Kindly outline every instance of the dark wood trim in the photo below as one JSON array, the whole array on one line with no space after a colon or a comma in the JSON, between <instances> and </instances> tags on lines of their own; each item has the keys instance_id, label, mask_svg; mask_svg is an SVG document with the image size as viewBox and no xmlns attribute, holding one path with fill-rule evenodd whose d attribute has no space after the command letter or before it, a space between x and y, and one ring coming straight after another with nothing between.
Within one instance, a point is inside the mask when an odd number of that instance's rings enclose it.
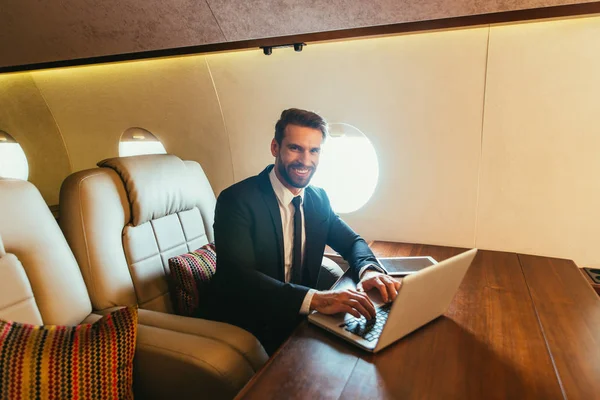
<instances>
[{"instance_id":1,"label":"dark wood trim","mask_svg":"<svg viewBox=\"0 0 600 400\"><path fill-rule=\"evenodd\" d=\"M553 18L600 14L600 1L595 2L549 7L484 14L396 24L322 32L240 41L209 44L176 48L121 54L20 65L0 67L0 73L26 71L115 62L208 53L274 46L304 42L309 44L326 41L397 34L424 31L523 21L528 21Z\"/></svg>"}]
</instances>

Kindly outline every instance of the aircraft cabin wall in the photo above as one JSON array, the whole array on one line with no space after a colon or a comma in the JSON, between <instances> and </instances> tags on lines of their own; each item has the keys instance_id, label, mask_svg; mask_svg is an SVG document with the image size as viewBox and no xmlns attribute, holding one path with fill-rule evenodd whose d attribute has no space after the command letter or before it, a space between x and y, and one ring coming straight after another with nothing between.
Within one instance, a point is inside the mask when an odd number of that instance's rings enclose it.
<instances>
[{"instance_id":1,"label":"aircraft cabin wall","mask_svg":"<svg viewBox=\"0 0 600 400\"><path fill-rule=\"evenodd\" d=\"M259 172L272 160L269 149L275 122L283 108L297 107L315 110L332 122L344 122L359 128L371 141L378 155L379 181L371 200L361 209L342 217L365 238L502 250L569 258L581 265L600 265L599 235L600 211L595 203L600 194L600 143L597 94L600 90L600 17L583 18L461 29L309 45L300 53L281 48L268 57L256 50L126 63L0 75L0 127L22 144L30 162L30 178L51 205L57 202L60 183L70 172L93 167L101 159L117 156L120 135L129 127L143 127L159 138L169 153L201 162L216 193L233 183Z\"/></svg>"}]
</instances>

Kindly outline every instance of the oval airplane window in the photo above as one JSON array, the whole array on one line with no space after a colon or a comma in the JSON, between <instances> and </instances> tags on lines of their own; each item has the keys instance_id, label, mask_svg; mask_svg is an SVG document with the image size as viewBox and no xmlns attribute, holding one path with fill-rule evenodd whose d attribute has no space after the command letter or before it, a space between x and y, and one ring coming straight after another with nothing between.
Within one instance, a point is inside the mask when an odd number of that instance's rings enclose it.
<instances>
[{"instance_id":1,"label":"oval airplane window","mask_svg":"<svg viewBox=\"0 0 600 400\"><path fill-rule=\"evenodd\" d=\"M333 210L339 213L349 213L360 209L372 196L378 181L379 169L377 155L373 146L367 137L358 129L351 125L343 123L329 124L329 137L323 147L319 165L312 181L314 185L325 189L330 199Z\"/></svg>"},{"instance_id":2,"label":"oval airplane window","mask_svg":"<svg viewBox=\"0 0 600 400\"><path fill-rule=\"evenodd\" d=\"M23 150L19 143L11 136L7 133L3 131L0 131L0 177L27 180L28 178L29 171L27 159Z\"/></svg>"},{"instance_id":3,"label":"oval airplane window","mask_svg":"<svg viewBox=\"0 0 600 400\"><path fill-rule=\"evenodd\" d=\"M147 130L142 128L135 127L128 129L122 134L119 145L119 156L122 157L151 154L166 154L166 150L160 140Z\"/></svg>"}]
</instances>

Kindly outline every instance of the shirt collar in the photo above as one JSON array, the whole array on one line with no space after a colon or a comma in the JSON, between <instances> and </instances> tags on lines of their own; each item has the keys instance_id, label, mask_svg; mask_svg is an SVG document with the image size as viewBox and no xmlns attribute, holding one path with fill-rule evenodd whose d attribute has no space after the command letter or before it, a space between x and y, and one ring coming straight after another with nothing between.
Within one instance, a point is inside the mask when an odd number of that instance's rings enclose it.
<instances>
[{"instance_id":1,"label":"shirt collar","mask_svg":"<svg viewBox=\"0 0 600 400\"><path fill-rule=\"evenodd\" d=\"M269 174L269 178L274 191L279 203L283 206L289 206L295 196L292 192L281 183L275 172L275 165ZM301 204L303 204L305 191L303 187L298 195L302 198Z\"/></svg>"}]
</instances>

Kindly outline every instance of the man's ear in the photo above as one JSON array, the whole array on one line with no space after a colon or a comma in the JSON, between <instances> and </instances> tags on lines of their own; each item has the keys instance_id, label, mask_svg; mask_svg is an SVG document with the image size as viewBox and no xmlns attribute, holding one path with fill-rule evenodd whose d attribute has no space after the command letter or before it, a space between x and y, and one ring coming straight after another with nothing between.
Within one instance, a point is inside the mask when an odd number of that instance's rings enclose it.
<instances>
[{"instance_id":1,"label":"man's ear","mask_svg":"<svg viewBox=\"0 0 600 400\"><path fill-rule=\"evenodd\" d=\"M273 138L271 144L271 152L273 157L277 157L279 152L279 145L276 140L277 139Z\"/></svg>"}]
</instances>

